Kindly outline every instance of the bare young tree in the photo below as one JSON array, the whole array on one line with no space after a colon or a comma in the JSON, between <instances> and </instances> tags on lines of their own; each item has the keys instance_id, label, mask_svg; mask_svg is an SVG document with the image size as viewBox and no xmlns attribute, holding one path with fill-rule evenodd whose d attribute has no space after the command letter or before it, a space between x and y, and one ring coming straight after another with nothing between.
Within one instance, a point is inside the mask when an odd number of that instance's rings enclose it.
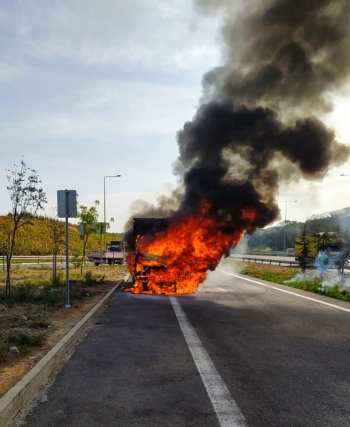
<instances>
[{"instance_id":1,"label":"bare young tree","mask_svg":"<svg viewBox=\"0 0 350 427\"><path fill-rule=\"evenodd\" d=\"M36 171L28 167L22 158L19 166L15 164L13 170L6 170L6 174L8 183L7 189L9 192L11 203L11 210L9 216L11 220L11 225L8 236L6 255L7 271L5 293L6 297L11 297L11 262L13 254L16 235L17 230L21 227L30 224L32 218L36 215L39 210L43 209L44 204L47 203L46 195L42 188L38 187L41 182Z\"/></svg>"}]
</instances>

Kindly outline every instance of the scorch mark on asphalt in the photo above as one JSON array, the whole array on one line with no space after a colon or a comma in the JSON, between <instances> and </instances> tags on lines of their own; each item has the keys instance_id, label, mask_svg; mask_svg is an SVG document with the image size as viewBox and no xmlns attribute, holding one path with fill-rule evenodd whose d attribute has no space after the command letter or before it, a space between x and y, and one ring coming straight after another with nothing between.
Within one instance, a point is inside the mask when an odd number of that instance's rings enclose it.
<instances>
[{"instance_id":1,"label":"scorch mark on asphalt","mask_svg":"<svg viewBox=\"0 0 350 427\"><path fill-rule=\"evenodd\" d=\"M188 319L182 307L176 297L169 296L170 300L184 336L190 350L195 363L217 416L219 423L221 427L246 427L247 425L244 417L231 395L228 389L220 375L216 369L208 354L191 324Z\"/></svg>"},{"instance_id":2,"label":"scorch mark on asphalt","mask_svg":"<svg viewBox=\"0 0 350 427\"><path fill-rule=\"evenodd\" d=\"M293 296L305 299L321 304L335 308L343 311L350 312L350 309L349 309L333 304L318 300L314 298L309 297L302 295L289 291L282 289L266 284L262 283L258 281L243 277L242 276L230 273L220 270L216 270L216 271L235 277L263 286L282 292L293 295Z\"/></svg>"}]
</instances>

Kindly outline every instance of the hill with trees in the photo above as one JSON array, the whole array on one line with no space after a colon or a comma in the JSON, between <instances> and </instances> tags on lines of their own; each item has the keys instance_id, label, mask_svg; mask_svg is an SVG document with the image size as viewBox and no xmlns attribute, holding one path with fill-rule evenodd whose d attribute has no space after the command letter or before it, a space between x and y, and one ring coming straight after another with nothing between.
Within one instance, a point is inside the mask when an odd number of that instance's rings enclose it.
<instances>
[{"instance_id":1,"label":"hill with trees","mask_svg":"<svg viewBox=\"0 0 350 427\"><path fill-rule=\"evenodd\" d=\"M349 236L350 226L350 208L345 208L340 210L325 213L318 215L313 215L304 222L288 221L281 221L278 225L259 230L250 236L246 236L246 242L247 246L250 250L263 249L270 249L278 251L282 251L284 242L284 232L285 234L285 248L294 248L294 240L296 236L300 236L305 228L307 234L310 234L326 232L335 232L345 237Z\"/></svg>"},{"instance_id":2,"label":"hill with trees","mask_svg":"<svg viewBox=\"0 0 350 427\"><path fill-rule=\"evenodd\" d=\"M30 224L20 228L17 233L14 249L14 255L51 255L54 247L54 233L60 236L59 251L61 254L65 254L65 222L45 217L35 217L30 219ZM69 249L70 255L81 255L83 242L82 237L78 230L76 225L69 224ZM7 239L6 228L8 224L8 216L0 216L0 255L3 254ZM86 249L88 251L100 251L100 234L92 234L89 238ZM120 234L106 233L106 242L108 243L112 240L121 240ZM104 236L102 236L102 244L103 246Z\"/></svg>"},{"instance_id":3,"label":"hill with trees","mask_svg":"<svg viewBox=\"0 0 350 427\"><path fill-rule=\"evenodd\" d=\"M307 234L311 234L323 232L336 232L346 237L349 235L350 227L350 208L346 208L341 210L329 212L319 215L312 216L304 222L288 221L282 221L277 225L256 231L253 235L247 236L245 239L248 249L252 250L257 249L270 249L279 251L283 251L284 233L285 231L286 248L294 248L294 238L301 235L305 227ZM64 238L65 228L65 222L42 216L31 218L30 224L19 229L14 248L14 255L52 255L54 244L54 229L57 228L56 232L61 236L62 243L60 244L59 251L62 255L65 251L65 242ZM82 237L75 224L69 224L69 247L70 255L81 255L83 242ZM4 216L0 216L0 255L3 255L3 248L6 244L6 226L8 219L8 215ZM100 250L100 234L92 234L88 239L86 251L96 251ZM119 233L106 233L106 243L112 240L122 240L122 235ZM104 240L102 235L102 245Z\"/></svg>"}]
</instances>

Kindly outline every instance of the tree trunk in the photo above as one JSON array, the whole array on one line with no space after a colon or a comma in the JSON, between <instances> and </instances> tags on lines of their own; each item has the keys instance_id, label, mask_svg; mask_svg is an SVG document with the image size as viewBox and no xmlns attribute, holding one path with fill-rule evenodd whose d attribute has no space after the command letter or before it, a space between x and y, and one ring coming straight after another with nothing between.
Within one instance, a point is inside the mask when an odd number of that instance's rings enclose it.
<instances>
[{"instance_id":1,"label":"tree trunk","mask_svg":"<svg viewBox=\"0 0 350 427\"><path fill-rule=\"evenodd\" d=\"M80 274L82 277L83 273L83 263L85 263L85 256L87 237L86 239L84 235L83 238L83 256L81 260L80 267Z\"/></svg>"},{"instance_id":2,"label":"tree trunk","mask_svg":"<svg viewBox=\"0 0 350 427\"><path fill-rule=\"evenodd\" d=\"M85 265L85 258L86 250L87 240L88 236L86 236L86 239L84 236L83 243L83 251L81 263L81 277L83 273L83 262Z\"/></svg>"},{"instance_id":3,"label":"tree trunk","mask_svg":"<svg viewBox=\"0 0 350 427\"><path fill-rule=\"evenodd\" d=\"M57 250L55 247L53 250L53 256L52 273L52 284L54 285L56 283L57 271Z\"/></svg>"},{"instance_id":4,"label":"tree trunk","mask_svg":"<svg viewBox=\"0 0 350 427\"><path fill-rule=\"evenodd\" d=\"M7 255L6 256L6 261L7 267L6 278L5 293L5 297L11 298L11 264L13 253L14 244L16 231L16 227L12 233L12 237L10 234L9 237L9 250Z\"/></svg>"}]
</instances>

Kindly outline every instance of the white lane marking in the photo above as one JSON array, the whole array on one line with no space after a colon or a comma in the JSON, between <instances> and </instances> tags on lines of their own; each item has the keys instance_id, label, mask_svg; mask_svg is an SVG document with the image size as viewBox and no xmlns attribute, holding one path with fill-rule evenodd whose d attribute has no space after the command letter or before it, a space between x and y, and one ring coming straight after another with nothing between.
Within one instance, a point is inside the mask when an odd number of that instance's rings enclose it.
<instances>
[{"instance_id":1,"label":"white lane marking","mask_svg":"<svg viewBox=\"0 0 350 427\"><path fill-rule=\"evenodd\" d=\"M247 425L244 417L231 395L228 389L214 365L191 324L178 300L174 297L170 296L170 300L184 336L190 350L195 363L217 416L219 423L221 427L246 427Z\"/></svg>"},{"instance_id":2,"label":"white lane marking","mask_svg":"<svg viewBox=\"0 0 350 427\"><path fill-rule=\"evenodd\" d=\"M293 292L282 289L269 285L250 279L237 275L230 273L218 269L215 271L218 271L222 273L245 280L258 284L262 286L268 287L272 289L286 293L298 297L312 301L344 311L349 312L350 312L350 309L345 308L337 305L325 302L309 297L301 295L298 294Z\"/></svg>"}]
</instances>

